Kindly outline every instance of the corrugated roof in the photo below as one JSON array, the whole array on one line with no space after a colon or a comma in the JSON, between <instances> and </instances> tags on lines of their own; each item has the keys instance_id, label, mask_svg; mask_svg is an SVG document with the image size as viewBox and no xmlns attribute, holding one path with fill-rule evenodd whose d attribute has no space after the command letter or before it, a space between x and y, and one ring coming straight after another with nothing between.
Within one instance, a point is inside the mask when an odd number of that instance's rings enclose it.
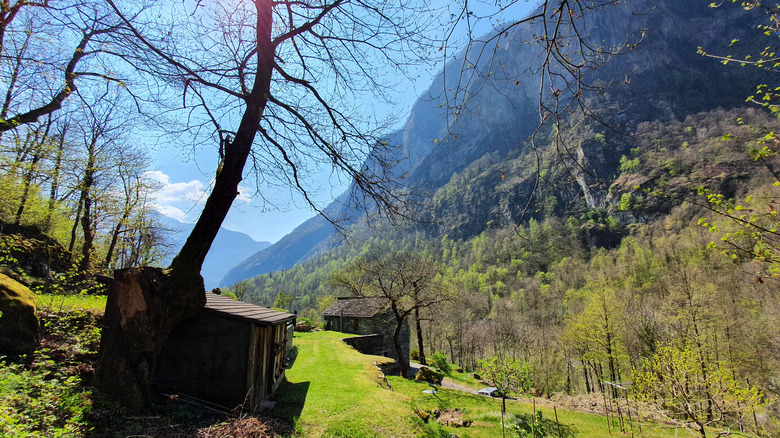
<instances>
[{"instance_id":1,"label":"corrugated roof","mask_svg":"<svg viewBox=\"0 0 780 438\"><path fill-rule=\"evenodd\" d=\"M386 310L388 306L387 299L379 297L349 297L345 298L338 298L335 303L331 305L328 309L323 312L323 316L333 316L362 317L369 318Z\"/></svg>"},{"instance_id":2,"label":"corrugated roof","mask_svg":"<svg viewBox=\"0 0 780 438\"><path fill-rule=\"evenodd\" d=\"M205 307L206 311L222 314L230 318L242 320L264 326L277 325L296 318L296 315L267 308L235 300L229 297L207 292L206 294L207 302Z\"/></svg>"}]
</instances>

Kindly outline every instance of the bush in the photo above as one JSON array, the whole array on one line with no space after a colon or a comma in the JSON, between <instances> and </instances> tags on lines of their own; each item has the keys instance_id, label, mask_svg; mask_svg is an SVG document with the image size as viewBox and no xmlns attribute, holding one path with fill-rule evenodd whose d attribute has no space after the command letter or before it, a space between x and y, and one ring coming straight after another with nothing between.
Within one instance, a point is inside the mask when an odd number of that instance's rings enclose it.
<instances>
[{"instance_id":1,"label":"bush","mask_svg":"<svg viewBox=\"0 0 780 438\"><path fill-rule=\"evenodd\" d=\"M0 363L0 418L0 436L81 436L88 427L87 418L92 409L92 393L85 381L91 379L93 371L92 364L96 358L100 335L100 327L97 319L91 314L83 312L72 312L65 314L53 314L41 318L43 329L43 338L35 356L35 360L29 367L8 363Z\"/></svg>"},{"instance_id":2,"label":"bush","mask_svg":"<svg viewBox=\"0 0 780 438\"><path fill-rule=\"evenodd\" d=\"M534 436L539 438L550 437L557 437L566 438L576 436L576 431L569 425L559 424L555 421L543 418L541 410L536 410L535 415L525 414L515 415L513 421L513 429L519 438L524 438Z\"/></svg>"},{"instance_id":3,"label":"bush","mask_svg":"<svg viewBox=\"0 0 780 438\"><path fill-rule=\"evenodd\" d=\"M301 317L296 319L295 331L302 332L309 332L313 330L315 326L313 322L307 318Z\"/></svg>"},{"instance_id":4,"label":"bush","mask_svg":"<svg viewBox=\"0 0 780 438\"><path fill-rule=\"evenodd\" d=\"M419 350L415 348L414 348L410 350L410 359L415 362L420 362L420 357Z\"/></svg>"},{"instance_id":5,"label":"bush","mask_svg":"<svg viewBox=\"0 0 780 438\"><path fill-rule=\"evenodd\" d=\"M430 364L438 369L442 372L447 375L451 374L452 369L450 364L448 363L447 358L445 353L440 351L436 351L430 358Z\"/></svg>"}]
</instances>

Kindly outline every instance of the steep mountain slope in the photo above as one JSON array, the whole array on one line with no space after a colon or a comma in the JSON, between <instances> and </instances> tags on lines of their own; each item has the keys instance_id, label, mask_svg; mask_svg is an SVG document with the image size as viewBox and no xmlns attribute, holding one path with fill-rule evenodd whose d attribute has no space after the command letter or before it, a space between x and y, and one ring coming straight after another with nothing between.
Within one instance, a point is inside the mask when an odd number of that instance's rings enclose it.
<instances>
[{"instance_id":1,"label":"steep mountain slope","mask_svg":"<svg viewBox=\"0 0 780 438\"><path fill-rule=\"evenodd\" d=\"M699 46L714 52L725 52L733 37L748 45L761 36L756 30L756 17L736 5L726 4L715 11L699 0L634 0L594 11L589 18L588 39L607 48L622 46L621 53L593 71L586 70L585 83L606 85L604 89L587 97L588 110L598 116L598 123L574 113L566 122L570 128L561 135L564 145L571 174L563 176L564 163L554 153L542 158L553 182L575 179L577 184L546 188L529 210L524 210L536 181L537 162L528 139L537 128L540 76L534 73L538 67L540 46L534 42L538 24L521 25L502 37L494 56L478 56L484 47L478 44L449 64L414 107L404 128L389 139L400 143L409 157L399 171L408 171L406 182L422 200L434 198L420 213L428 222L419 227L431 236L449 235L454 238L469 238L492 224L506 225L541 214L577 208L604 207L621 158L629 152L635 143L629 135L641 122L672 120L720 107L728 108L744 105L745 96L751 95L762 71L724 65L696 53ZM221 283L226 284L274 270L288 268L326 248L333 235L328 222L315 217L276 244L255 255L231 271ZM462 174L481 167L494 169L494 188L461 196L451 185L449 194L436 193L450 181L469 182ZM465 90L468 102L465 107L455 107L447 100L458 86ZM537 146L545 151L549 144L549 128L537 136ZM471 73L476 80L462 82Z\"/></svg>"}]
</instances>

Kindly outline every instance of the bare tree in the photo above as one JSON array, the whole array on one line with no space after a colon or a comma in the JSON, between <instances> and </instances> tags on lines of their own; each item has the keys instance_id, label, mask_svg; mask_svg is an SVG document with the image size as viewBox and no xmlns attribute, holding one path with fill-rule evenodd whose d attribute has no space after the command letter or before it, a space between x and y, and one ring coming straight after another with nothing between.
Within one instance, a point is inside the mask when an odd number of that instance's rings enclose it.
<instances>
[{"instance_id":1,"label":"bare tree","mask_svg":"<svg viewBox=\"0 0 780 438\"><path fill-rule=\"evenodd\" d=\"M354 96L369 92L379 98L386 97L387 71L402 71L408 63L418 61L428 45L422 30L427 24L420 7L388 0L357 2L338 0L309 2L231 1L208 3L108 2L122 21L123 29L114 33L112 46L144 77L154 79L155 97L176 95L189 123L186 132L200 141L211 140L220 158L210 195L191 234L167 271L149 269L118 271L107 306L98 383L103 392L133 409L139 409L149 400L151 371L156 357L172 326L200 309L206 300L199 272L204 259L237 193L249 157L258 181L285 185L297 190L316 211L321 211L311 196L313 187L306 183L310 173L325 165L351 181L360 198L382 212L399 213L400 194L393 191L398 177L393 172L393 147L378 138L384 127L374 116L354 110Z\"/></svg>"},{"instance_id":2,"label":"bare tree","mask_svg":"<svg viewBox=\"0 0 780 438\"><path fill-rule=\"evenodd\" d=\"M132 215L136 213L144 213L143 205L151 186L146 180L145 175L149 165L149 160L144 151L133 147L125 146L116 150L116 173L122 186L114 188L116 200L120 205L116 210L115 225L111 228L108 247L103 266L109 270L121 235L132 231L130 220Z\"/></svg>"},{"instance_id":3,"label":"bare tree","mask_svg":"<svg viewBox=\"0 0 780 438\"><path fill-rule=\"evenodd\" d=\"M537 7L529 14L520 18L505 15L528 1L512 0L492 2L474 0L453 3L449 7L453 21L443 43L439 48L446 62L452 60L454 52L462 51L463 55L445 66L443 95L430 97L443 101L449 135L457 139L462 128L462 114L479 111L480 103L478 99L482 91L487 88L506 89L503 83L537 89L537 103L538 123L530 138L537 170L537 177L523 209L522 217L535 200L541 181L539 175L544 147L536 142L551 132L552 147L558 156L556 164L575 177L595 179L593 173L576 153L577 146L566 141L566 136L557 135L566 130L568 120L573 116L586 119L598 125L608 124L588 105L594 95L610 84L593 73L615 56L629 52L645 38L644 31L635 35L621 32L626 35L624 40L609 41L591 33L591 23L600 10L619 5L630 9L633 5L632 1L608 0L581 1L561 0L536 0ZM528 56L521 61L503 56L500 49L506 44L526 44ZM484 28L488 22L491 29L484 35L477 34L473 29ZM649 10L631 11L644 14Z\"/></svg>"},{"instance_id":4,"label":"bare tree","mask_svg":"<svg viewBox=\"0 0 780 438\"><path fill-rule=\"evenodd\" d=\"M51 115L62 108L68 98L77 92L79 84L87 82L99 85L108 81L121 81L116 75L116 65L112 65L114 56L106 45L105 37L116 30L117 20L102 1L86 0L60 1L2 0L0 4L0 75L3 79L0 94L3 103L0 109L0 134L36 122L43 116Z\"/></svg>"},{"instance_id":5,"label":"bare tree","mask_svg":"<svg viewBox=\"0 0 780 438\"><path fill-rule=\"evenodd\" d=\"M371 253L359 259L349 268L343 272L334 274L330 279L331 283L357 296L379 297L387 301L395 320L393 335L394 346L402 378L408 374L408 365L404 360L404 347L401 343L401 332L409 316L429 307L450 299L449 294L435 282L440 267L431 259L420 254L404 251L389 254ZM418 324L417 331L421 330Z\"/></svg>"}]
</instances>

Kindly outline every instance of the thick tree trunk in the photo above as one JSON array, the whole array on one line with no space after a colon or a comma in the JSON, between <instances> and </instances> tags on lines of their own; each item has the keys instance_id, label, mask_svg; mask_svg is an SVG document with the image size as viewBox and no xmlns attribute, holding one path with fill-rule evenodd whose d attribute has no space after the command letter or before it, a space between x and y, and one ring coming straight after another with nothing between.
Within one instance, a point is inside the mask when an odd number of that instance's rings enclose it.
<instances>
[{"instance_id":1,"label":"thick tree trunk","mask_svg":"<svg viewBox=\"0 0 780 438\"><path fill-rule=\"evenodd\" d=\"M203 282L200 276L182 276L157 268L132 268L115 271L114 277L115 281L107 300L100 350L100 361L96 384L102 394L119 403L132 412L139 412L149 405L152 396L151 381L156 359L172 328L183 320L198 313L206 303Z\"/></svg>"},{"instance_id":2,"label":"thick tree trunk","mask_svg":"<svg viewBox=\"0 0 780 438\"><path fill-rule=\"evenodd\" d=\"M408 374L408 369L406 361L403 360L403 351L400 342L400 333L403 326L403 318L399 319L397 317L396 322L396 326L393 333L393 338L394 348L398 359L397 360L399 367L400 377L406 378Z\"/></svg>"},{"instance_id":3,"label":"thick tree trunk","mask_svg":"<svg viewBox=\"0 0 780 438\"><path fill-rule=\"evenodd\" d=\"M422 331L419 314L419 308L415 308L415 319L417 339L419 354L419 360L421 365L427 365L425 356L423 338ZM454 357L451 353L451 356L454 361Z\"/></svg>"},{"instance_id":4,"label":"thick tree trunk","mask_svg":"<svg viewBox=\"0 0 780 438\"><path fill-rule=\"evenodd\" d=\"M225 153L211 193L198 220L186 242L167 271L151 268L119 270L115 274L115 282L108 299L105 320L106 325L101 342L101 361L98 371L98 387L104 394L132 411L138 411L147 406L151 397L151 379L155 361L172 328L184 319L199 312L205 304L205 291L200 271L204 260L222 223L238 193L238 186L268 99L273 68L274 48L271 41L272 21L272 2L255 1L257 12L257 69L252 90L244 99L246 108L233 141L225 145Z\"/></svg>"}]
</instances>

